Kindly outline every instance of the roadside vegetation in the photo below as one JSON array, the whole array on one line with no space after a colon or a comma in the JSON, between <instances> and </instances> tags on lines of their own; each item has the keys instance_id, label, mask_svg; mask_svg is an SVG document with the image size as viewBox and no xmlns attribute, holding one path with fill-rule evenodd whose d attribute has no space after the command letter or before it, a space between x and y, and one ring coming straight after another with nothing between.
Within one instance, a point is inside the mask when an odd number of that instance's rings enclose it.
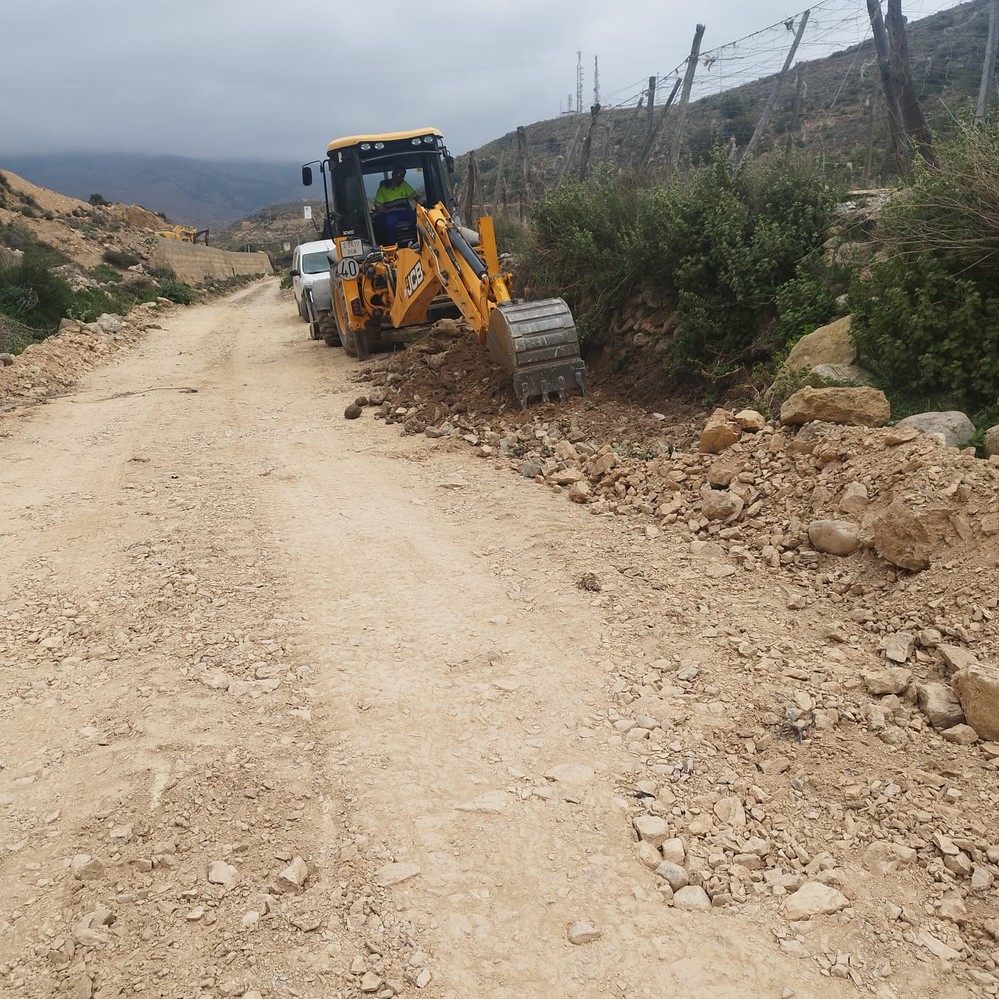
<instances>
[{"instance_id":1,"label":"roadside vegetation","mask_svg":"<svg viewBox=\"0 0 999 999\"><path fill-rule=\"evenodd\" d=\"M980 426L999 419L999 151L999 124L965 125L937 149L939 167L919 166L894 191L873 233L856 235L870 251L845 263L827 252L826 243L847 190L826 183L816 163L799 156L776 156L735 168L721 148L702 166L674 182L653 182L607 173L563 186L533 208L529 234L521 250L522 271L530 275L532 293L564 296L576 316L581 340L588 353L610 348L623 366L640 357L620 339L618 317L632 302L653 303L670 317L651 334L665 381L679 396L701 401L729 399L750 387L770 386L787 351L797 340L845 310L851 313L862 366L874 376L898 415L929 409L962 409ZM784 396L798 386L786 379Z\"/></svg>"},{"instance_id":2,"label":"roadside vegetation","mask_svg":"<svg viewBox=\"0 0 999 999\"><path fill-rule=\"evenodd\" d=\"M563 295L574 312L583 344L590 349L607 345L617 312L636 296L659 303L672 317L659 346L666 375L678 386L697 392L743 380L745 371L775 356L808 324L814 328L830 316L836 296L829 290L810 298L825 279L815 268L837 203L845 192L827 184L811 160L777 157L735 168L724 150L718 148L706 164L674 182L642 183L633 178L605 173L585 182L566 184L532 210L532 236L524 267L541 292Z\"/></svg>"},{"instance_id":3,"label":"roadside vegetation","mask_svg":"<svg viewBox=\"0 0 999 999\"><path fill-rule=\"evenodd\" d=\"M962 409L978 426L999 421L999 218L999 123L993 121L982 127L965 121L955 135L937 147L939 167L918 166L907 186L896 194L883 216L877 235L884 249L866 271L856 274L850 292L850 305L854 318L853 330L865 365L877 374L895 406L910 411L921 409Z\"/></svg>"},{"instance_id":4,"label":"roadside vegetation","mask_svg":"<svg viewBox=\"0 0 999 999\"><path fill-rule=\"evenodd\" d=\"M23 255L0 265L0 351L18 352L31 343L40 341L56 332L62 319L67 318L84 323L93 321L105 313L124 315L137 305L163 298L179 304L191 304L201 296L222 294L253 280L250 276L208 281L196 287L179 280L172 270L131 272L127 269L140 261L138 257L125 251L110 249L105 252L103 262L84 274L84 280L71 283L59 269L71 263L60 251L38 240L24 227L13 223L0 226L0 247L21 251Z\"/></svg>"}]
</instances>

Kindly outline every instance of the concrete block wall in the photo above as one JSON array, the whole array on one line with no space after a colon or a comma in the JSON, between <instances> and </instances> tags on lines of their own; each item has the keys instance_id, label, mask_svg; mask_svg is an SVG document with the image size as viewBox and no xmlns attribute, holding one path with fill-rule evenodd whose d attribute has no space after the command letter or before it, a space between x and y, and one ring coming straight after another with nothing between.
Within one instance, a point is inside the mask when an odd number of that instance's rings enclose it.
<instances>
[{"instance_id":1,"label":"concrete block wall","mask_svg":"<svg viewBox=\"0 0 999 999\"><path fill-rule=\"evenodd\" d=\"M273 272L268 255L262 252L249 253L229 251L214 247L157 237L150 251L150 266L158 268L166 268L174 271L179 279L191 284L197 284L208 278L222 279L238 275L269 274Z\"/></svg>"}]
</instances>

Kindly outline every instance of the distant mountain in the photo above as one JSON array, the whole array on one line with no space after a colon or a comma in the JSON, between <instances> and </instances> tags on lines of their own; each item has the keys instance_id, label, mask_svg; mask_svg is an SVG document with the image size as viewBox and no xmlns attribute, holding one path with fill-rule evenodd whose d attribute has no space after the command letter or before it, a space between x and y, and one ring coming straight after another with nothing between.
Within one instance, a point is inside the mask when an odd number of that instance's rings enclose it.
<instances>
[{"instance_id":1,"label":"distant mountain","mask_svg":"<svg viewBox=\"0 0 999 999\"><path fill-rule=\"evenodd\" d=\"M93 194L99 194L109 202L135 204L165 215L171 221L203 228L219 228L249 216L267 206L303 198L307 192L301 183L301 164L240 161L205 161L182 157L101 153L68 153L55 155L6 156L0 164L0 168L8 169L34 184L85 201Z\"/></svg>"},{"instance_id":2,"label":"distant mountain","mask_svg":"<svg viewBox=\"0 0 999 999\"><path fill-rule=\"evenodd\" d=\"M95 193L115 203L135 204L163 214L171 221L211 229L224 243L242 247L253 243L279 249L286 243L313 238L322 213L322 189L302 187L299 164L237 161L203 161L183 157L81 153L6 157L0 165L39 186L85 200ZM828 175L852 184L874 184L885 179L887 124L871 39L825 58L798 64L784 87L759 152L779 147L803 149L819 157ZM989 25L987 0L973 0L908 24L910 64L915 87L935 135L943 137L977 96ZM475 150L478 179L474 206L502 213L555 188L561 180L577 175L591 115L585 111L531 124L525 128L529 168L525 172L515 131ZM680 148L680 167L705 161L716 144L731 144L733 150L744 149L775 86L772 76L691 102ZM649 117L643 108L602 108L591 135L589 167L625 168L641 160ZM653 176L668 172L677 119L672 113L652 136L646 167ZM458 157L456 179L460 198L469 174L470 153ZM313 206L313 220L304 219L302 208Z\"/></svg>"}]
</instances>

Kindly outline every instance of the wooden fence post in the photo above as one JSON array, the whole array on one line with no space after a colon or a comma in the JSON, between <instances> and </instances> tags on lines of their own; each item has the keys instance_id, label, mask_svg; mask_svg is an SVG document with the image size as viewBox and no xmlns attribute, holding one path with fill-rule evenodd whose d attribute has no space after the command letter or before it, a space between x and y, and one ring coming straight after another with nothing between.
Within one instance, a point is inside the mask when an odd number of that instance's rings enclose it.
<instances>
[{"instance_id":1,"label":"wooden fence post","mask_svg":"<svg viewBox=\"0 0 999 999\"><path fill-rule=\"evenodd\" d=\"M690 53L687 62L677 119L676 131L674 136L670 159L669 169L671 174L675 172L679 163L683 139L685 121L689 98L698 61L701 41L705 30L705 25L697 23Z\"/></svg>"},{"instance_id":2,"label":"wooden fence post","mask_svg":"<svg viewBox=\"0 0 999 999\"><path fill-rule=\"evenodd\" d=\"M991 93L993 76L996 59L999 48L999 0L990 0L990 16L985 58L976 108L975 123L979 125L984 123Z\"/></svg>"},{"instance_id":3,"label":"wooden fence post","mask_svg":"<svg viewBox=\"0 0 999 999\"><path fill-rule=\"evenodd\" d=\"M788 126L786 150L789 154L793 147L793 141L800 128L801 113L807 89L807 83L799 70L796 74L795 87L795 95L792 106L791 119Z\"/></svg>"},{"instance_id":4,"label":"wooden fence post","mask_svg":"<svg viewBox=\"0 0 999 999\"><path fill-rule=\"evenodd\" d=\"M585 180L587 172L589 158L591 150L593 135L601 108L600 103L595 103L590 109L591 117L586 136L584 140L581 155L579 171L579 177L580 181Z\"/></svg>"},{"instance_id":5,"label":"wooden fence post","mask_svg":"<svg viewBox=\"0 0 999 999\"><path fill-rule=\"evenodd\" d=\"M746 157L751 156L770 123L781 90L802 37L809 18L810 10L804 10L798 28L779 75L776 81L753 134L739 159L740 164Z\"/></svg>"},{"instance_id":6,"label":"wooden fence post","mask_svg":"<svg viewBox=\"0 0 999 999\"><path fill-rule=\"evenodd\" d=\"M475 217L475 203L479 178L477 159L474 151L469 151L468 172L462 205L461 215L463 224L467 226L472 226L472 222Z\"/></svg>"},{"instance_id":7,"label":"wooden fence post","mask_svg":"<svg viewBox=\"0 0 999 999\"><path fill-rule=\"evenodd\" d=\"M646 120L645 126L647 135L650 134L653 128L653 121L654 107L657 79L654 75L649 77L647 93Z\"/></svg>"},{"instance_id":8,"label":"wooden fence post","mask_svg":"<svg viewBox=\"0 0 999 999\"><path fill-rule=\"evenodd\" d=\"M499 161L496 170L496 178L493 192L492 205L490 214L496 215L500 201L500 193L504 178L503 174L505 157L505 151L500 154Z\"/></svg>"},{"instance_id":9,"label":"wooden fence post","mask_svg":"<svg viewBox=\"0 0 999 999\"><path fill-rule=\"evenodd\" d=\"M908 58L906 23L901 11L901 0L888 0L888 12L886 22L886 30L889 42L891 72L899 102L903 126L907 135L916 145L923 159L931 165L936 165L937 160L933 147L931 134L912 81Z\"/></svg>"},{"instance_id":10,"label":"wooden fence post","mask_svg":"<svg viewBox=\"0 0 999 999\"><path fill-rule=\"evenodd\" d=\"M888 115L890 139L898 175L903 176L907 173L911 155L911 148L902 123L902 114L891 68L888 40L879 0L866 0L870 19L881 79Z\"/></svg>"},{"instance_id":11,"label":"wooden fence post","mask_svg":"<svg viewBox=\"0 0 999 999\"><path fill-rule=\"evenodd\" d=\"M873 154L877 113L877 106L879 93L878 88L874 85L869 101L869 116L867 145L865 157L864 178L865 186L869 186L873 177Z\"/></svg>"},{"instance_id":12,"label":"wooden fence post","mask_svg":"<svg viewBox=\"0 0 999 999\"><path fill-rule=\"evenodd\" d=\"M518 151L520 166L521 193L520 208L520 216L522 220L526 219L530 202L529 173L526 130L524 126L518 126L516 130Z\"/></svg>"},{"instance_id":13,"label":"wooden fence post","mask_svg":"<svg viewBox=\"0 0 999 999\"><path fill-rule=\"evenodd\" d=\"M674 100L681 85L681 80L677 78L670 94L666 101L661 105L660 112L653 129L647 136L642 149L639 154L638 163L639 168L643 170L647 169L660 134Z\"/></svg>"}]
</instances>

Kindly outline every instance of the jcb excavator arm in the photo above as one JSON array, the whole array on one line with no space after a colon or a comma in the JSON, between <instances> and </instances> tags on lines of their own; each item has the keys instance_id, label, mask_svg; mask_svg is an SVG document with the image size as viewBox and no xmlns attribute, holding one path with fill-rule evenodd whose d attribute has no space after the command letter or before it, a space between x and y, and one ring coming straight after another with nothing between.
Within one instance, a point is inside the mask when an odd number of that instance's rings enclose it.
<instances>
[{"instance_id":1,"label":"jcb excavator arm","mask_svg":"<svg viewBox=\"0 0 999 999\"><path fill-rule=\"evenodd\" d=\"M442 291L450 297L482 344L487 345L493 358L512 375L515 393L524 408L533 399L547 400L553 392L563 401L568 391L585 392L585 366L579 354L579 344L573 318L564 300L557 298L525 303L513 301L509 288L510 275L500 272L491 218L480 219L480 234L458 226L441 203L432 208L416 206L419 247L398 249L395 269L390 267L390 277L396 278L389 315L393 326L400 328L422 320L432 299ZM479 251L472 243L479 241Z\"/></svg>"}]
</instances>

